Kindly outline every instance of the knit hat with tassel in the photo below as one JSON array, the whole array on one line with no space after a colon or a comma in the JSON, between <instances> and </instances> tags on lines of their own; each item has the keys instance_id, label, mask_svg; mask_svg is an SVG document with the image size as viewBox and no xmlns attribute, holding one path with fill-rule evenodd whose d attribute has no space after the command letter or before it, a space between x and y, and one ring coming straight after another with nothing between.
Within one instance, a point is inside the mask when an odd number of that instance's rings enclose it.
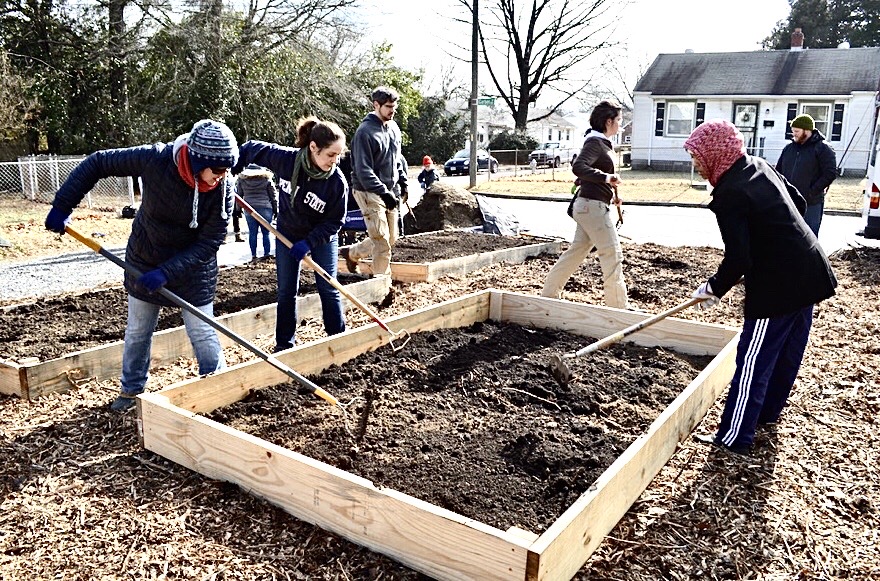
<instances>
[{"instance_id":1,"label":"knit hat with tassel","mask_svg":"<svg viewBox=\"0 0 880 581\"><path fill-rule=\"evenodd\" d=\"M189 156L190 168L194 175L196 184L193 202L193 219L190 227L195 228L197 224L198 200L198 175L206 168L231 168L236 165L239 155L239 151L236 138L230 129L224 123L208 119L204 119L195 123L186 141ZM227 218L224 202L221 206L221 213L223 220Z\"/></svg>"}]
</instances>

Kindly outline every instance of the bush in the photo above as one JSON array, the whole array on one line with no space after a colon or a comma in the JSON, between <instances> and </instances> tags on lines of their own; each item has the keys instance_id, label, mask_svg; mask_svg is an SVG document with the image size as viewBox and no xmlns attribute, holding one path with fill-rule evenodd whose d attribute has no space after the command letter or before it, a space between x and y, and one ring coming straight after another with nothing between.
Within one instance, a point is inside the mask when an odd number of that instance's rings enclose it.
<instances>
[{"instance_id":1,"label":"bush","mask_svg":"<svg viewBox=\"0 0 880 581\"><path fill-rule=\"evenodd\" d=\"M514 150L521 149L530 151L535 149L539 145L538 141L525 133L513 130L515 131L505 131L494 136L489 143L490 150Z\"/></svg>"}]
</instances>

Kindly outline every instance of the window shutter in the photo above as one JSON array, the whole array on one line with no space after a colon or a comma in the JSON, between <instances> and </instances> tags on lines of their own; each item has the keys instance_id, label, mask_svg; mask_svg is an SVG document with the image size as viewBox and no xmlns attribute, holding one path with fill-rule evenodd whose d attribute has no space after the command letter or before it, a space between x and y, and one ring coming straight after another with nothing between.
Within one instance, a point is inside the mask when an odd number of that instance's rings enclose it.
<instances>
[{"instance_id":1,"label":"window shutter","mask_svg":"<svg viewBox=\"0 0 880 581\"><path fill-rule=\"evenodd\" d=\"M655 136L664 136L665 109L665 102L659 102L656 106Z\"/></svg>"},{"instance_id":2,"label":"window shutter","mask_svg":"<svg viewBox=\"0 0 880 581\"><path fill-rule=\"evenodd\" d=\"M695 127L699 126L704 122L705 114L705 108L706 104L703 102L696 102L696 112Z\"/></svg>"},{"instance_id":3,"label":"window shutter","mask_svg":"<svg viewBox=\"0 0 880 581\"><path fill-rule=\"evenodd\" d=\"M842 124L845 104L835 104L834 107L832 125L830 131L830 141L841 141L842 135Z\"/></svg>"},{"instance_id":4,"label":"window shutter","mask_svg":"<svg viewBox=\"0 0 880 581\"><path fill-rule=\"evenodd\" d=\"M789 103L787 111L787 118L785 128L785 138L788 140L792 139L793 135L791 130L790 123L797 115L797 103Z\"/></svg>"}]
</instances>

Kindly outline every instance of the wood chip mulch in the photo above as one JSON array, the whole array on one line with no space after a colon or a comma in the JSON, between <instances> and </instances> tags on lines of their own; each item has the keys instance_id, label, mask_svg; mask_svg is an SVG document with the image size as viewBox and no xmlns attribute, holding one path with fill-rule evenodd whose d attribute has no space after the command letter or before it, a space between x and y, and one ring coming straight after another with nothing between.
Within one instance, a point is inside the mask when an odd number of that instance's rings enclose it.
<instances>
[{"instance_id":1,"label":"wood chip mulch","mask_svg":"<svg viewBox=\"0 0 880 581\"><path fill-rule=\"evenodd\" d=\"M581 570L575 579L880 579L880 472L877 467L880 433L880 382L878 376L880 321L880 250L848 249L831 257L840 285L836 296L817 307L811 338L798 381L779 425L760 433L754 454L747 458L729 456L687 439ZM29 402L8 396L0 397L0 579L117 579L282 580L424 579L410 569L299 520L235 486L205 478L138 447L135 416L111 413L106 406L118 390L118 381L84 382L78 389ZM721 260L718 250L627 245L625 271L635 305L655 313L685 300ZM464 277L449 277L433 283L395 284L394 300L379 312L384 318L485 288L498 288L536 294L555 258L542 256L520 265L494 266ZM597 260L590 257L566 287L566 298L580 302L601 303ZM710 312L683 312L682 318L740 326L742 296L735 293ZM182 357L177 364L155 370L149 387L152 391L196 375L194 361ZM300 328L300 341L323 337L321 321L308 320ZM698 430L713 431L724 401L721 397ZM226 351L230 365L253 356L238 347ZM352 311L347 317L350 327L371 323L365 315ZM256 340L262 348L271 348L271 336Z\"/></svg>"}]
</instances>

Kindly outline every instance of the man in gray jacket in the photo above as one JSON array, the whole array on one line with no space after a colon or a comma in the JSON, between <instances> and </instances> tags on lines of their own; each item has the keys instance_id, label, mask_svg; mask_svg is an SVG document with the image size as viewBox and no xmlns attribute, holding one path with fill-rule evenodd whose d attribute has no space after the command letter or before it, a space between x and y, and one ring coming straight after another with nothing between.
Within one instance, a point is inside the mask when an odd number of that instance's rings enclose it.
<instances>
[{"instance_id":1,"label":"man in gray jacket","mask_svg":"<svg viewBox=\"0 0 880 581\"><path fill-rule=\"evenodd\" d=\"M358 128L351 143L352 173L352 185L353 196L362 212L367 229L368 238L348 248L340 248L340 255L345 259L348 270L353 273L357 271L357 261L372 256L372 270L374 274L391 274L391 249L399 236L398 221L398 209L401 197L407 197L407 168L402 164L401 145L401 132L394 118L400 95L392 88L379 86L371 94L374 110L366 116Z\"/></svg>"}]
</instances>

